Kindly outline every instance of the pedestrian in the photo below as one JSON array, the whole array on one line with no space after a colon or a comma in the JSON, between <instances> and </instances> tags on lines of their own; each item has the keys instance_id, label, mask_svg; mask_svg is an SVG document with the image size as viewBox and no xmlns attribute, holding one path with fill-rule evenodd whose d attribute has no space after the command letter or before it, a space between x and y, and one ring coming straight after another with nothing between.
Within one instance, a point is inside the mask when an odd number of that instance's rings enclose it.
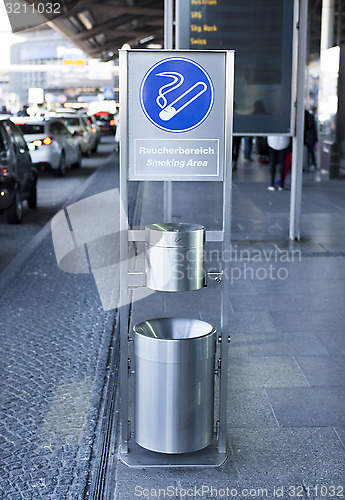
<instances>
[{"instance_id":1,"label":"pedestrian","mask_svg":"<svg viewBox=\"0 0 345 500\"><path fill-rule=\"evenodd\" d=\"M237 165L240 149L241 142L242 138L241 136L235 136L234 134L233 138L233 142L232 159L232 170L236 170L237 169Z\"/></svg>"},{"instance_id":2,"label":"pedestrian","mask_svg":"<svg viewBox=\"0 0 345 500\"><path fill-rule=\"evenodd\" d=\"M253 142L254 136L248 136L244 138L244 160L247 162L253 162L252 156ZM262 100L256 100L253 106L253 110L252 115L266 115L267 113L264 104ZM260 156L259 162L264 163L264 154L260 149L258 152ZM265 141L264 139L259 146L260 147ZM260 144L260 139L259 142Z\"/></svg>"},{"instance_id":3,"label":"pedestrian","mask_svg":"<svg viewBox=\"0 0 345 500\"><path fill-rule=\"evenodd\" d=\"M28 110L29 106L28 105L24 105L22 109L23 110L20 110L17 114L17 116L26 117L24 116L29 116Z\"/></svg>"},{"instance_id":4,"label":"pedestrian","mask_svg":"<svg viewBox=\"0 0 345 500\"><path fill-rule=\"evenodd\" d=\"M316 164L314 148L317 141L317 133L315 121L314 116L309 111L305 110L304 133L304 144L307 148L308 152L308 163L307 161L308 170L310 166L310 170L316 170Z\"/></svg>"},{"instance_id":5,"label":"pedestrian","mask_svg":"<svg viewBox=\"0 0 345 500\"><path fill-rule=\"evenodd\" d=\"M244 138L244 161L247 162L252 162L253 160L251 156L252 152L253 142L253 137L251 136L247 136L245 137Z\"/></svg>"},{"instance_id":6,"label":"pedestrian","mask_svg":"<svg viewBox=\"0 0 345 500\"><path fill-rule=\"evenodd\" d=\"M268 136L267 140L269 148L270 158L270 168L271 182L268 188L271 192L275 190L275 182L276 168L279 163L280 166L280 183L277 190L284 190L285 168L285 163L286 155L289 149L290 145L290 139L288 136L280 135L274 135L272 136Z\"/></svg>"},{"instance_id":7,"label":"pedestrian","mask_svg":"<svg viewBox=\"0 0 345 500\"><path fill-rule=\"evenodd\" d=\"M118 152L119 152L120 146L120 116L119 112L117 112L114 117L115 124L116 128L115 133L115 151Z\"/></svg>"}]
</instances>

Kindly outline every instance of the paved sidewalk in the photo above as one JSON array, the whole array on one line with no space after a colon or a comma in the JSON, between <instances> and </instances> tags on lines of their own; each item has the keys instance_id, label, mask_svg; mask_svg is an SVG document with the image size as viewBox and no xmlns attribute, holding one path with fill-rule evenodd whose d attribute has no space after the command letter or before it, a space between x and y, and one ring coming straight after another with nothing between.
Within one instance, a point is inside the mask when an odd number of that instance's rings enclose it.
<instances>
[{"instance_id":1,"label":"paved sidewalk","mask_svg":"<svg viewBox=\"0 0 345 500\"><path fill-rule=\"evenodd\" d=\"M268 170L255 162L250 165L240 165L234 177L233 204L232 284L230 309L232 341L230 345L228 422L229 458L219 469L137 470L126 468L115 457L109 475L113 480L111 493L98 497L103 500L164 497L169 498L240 498L339 498L343 494L345 454L345 335L344 331L345 253L345 210L344 181L318 182L319 173L304 175L301 242L289 242L288 237L289 192L267 192ZM32 499L74 500L88 498L89 484L94 477L94 467L100 456L99 439L103 431L109 364L116 311L103 312L92 274L66 274L57 269L51 238L47 233L1 294L0 337L1 347L0 498L5 500ZM175 294L154 293L134 303L132 322L165 315L199 317L219 327L219 303L217 290L204 289L198 292ZM217 183L174 183L174 219L205 224L208 229L217 229L221 219L220 189ZM161 183L146 184L143 202L142 224L161 221ZM114 155L99 171L81 198L117 187ZM135 203L135 194L131 193L131 210Z\"/></svg>"},{"instance_id":2,"label":"paved sidewalk","mask_svg":"<svg viewBox=\"0 0 345 500\"><path fill-rule=\"evenodd\" d=\"M233 195L233 240L230 266L231 286L230 320L232 341L229 348L228 445L229 457L225 464L218 469L130 469L118 462L114 497L123 500L138 498L305 498L318 499L344 495L345 437L345 315L344 308L345 286L345 186L343 180L319 182L320 172L304 174L302 217L302 238L299 243L288 240L288 218L290 191L268 192L268 168L255 162L249 166L241 164L234 176ZM149 318L167 316L184 316L204 319L219 327L219 296L215 290L205 290L175 294L137 292L132 315L132 324ZM178 183L178 188L174 187L173 220L203 224L209 229L216 229L221 219L221 198L218 183ZM157 208L161 203L161 188L148 183L144 195L142 224L163 221ZM129 415L133 422L133 406Z\"/></svg>"}]
</instances>

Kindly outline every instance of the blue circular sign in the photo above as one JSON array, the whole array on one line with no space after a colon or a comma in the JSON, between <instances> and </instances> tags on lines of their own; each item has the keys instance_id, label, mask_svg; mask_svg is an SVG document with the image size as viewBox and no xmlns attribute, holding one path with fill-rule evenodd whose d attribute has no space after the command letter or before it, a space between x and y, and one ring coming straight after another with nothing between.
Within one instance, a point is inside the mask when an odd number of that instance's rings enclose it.
<instances>
[{"instance_id":1,"label":"blue circular sign","mask_svg":"<svg viewBox=\"0 0 345 500\"><path fill-rule=\"evenodd\" d=\"M152 66L143 78L140 89L140 102L143 110L148 119L157 127L169 132L186 132L199 126L207 117L212 109L214 98L214 89L212 81L205 69L195 62L186 58L172 57L163 60Z\"/></svg>"}]
</instances>

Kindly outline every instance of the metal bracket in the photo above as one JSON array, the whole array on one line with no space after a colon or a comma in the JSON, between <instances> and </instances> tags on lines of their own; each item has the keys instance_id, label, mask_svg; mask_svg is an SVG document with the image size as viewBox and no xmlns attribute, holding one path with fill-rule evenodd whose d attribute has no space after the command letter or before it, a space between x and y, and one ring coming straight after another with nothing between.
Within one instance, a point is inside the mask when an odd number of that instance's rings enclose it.
<instances>
[{"instance_id":1,"label":"metal bracket","mask_svg":"<svg viewBox=\"0 0 345 500\"><path fill-rule=\"evenodd\" d=\"M209 242L209 241L214 242L223 242L224 240L224 231L206 231L206 241Z\"/></svg>"},{"instance_id":2,"label":"metal bracket","mask_svg":"<svg viewBox=\"0 0 345 500\"><path fill-rule=\"evenodd\" d=\"M131 271L127 273L128 285L128 289L132 289L141 288L146 286L146 280L145 273L141 271Z\"/></svg>"},{"instance_id":3,"label":"metal bracket","mask_svg":"<svg viewBox=\"0 0 345 500\"><path fill-rule=\"evenodd\" d=\"M219 284L222 282L223 276L223 271L219 271L221 272L207 272L206 275L206 287L213 283L218 284Z\"/></svg>"},{"instance_id":4,"label":"metal bracket","mask_svg":"<svg viewBox=\"0 0 345 500\"><path fill-rule=\"evenodd\" d=\"M137 229L135 230L128 230L127 233L127 238L129 242L144 242L145 240L145 230L143 229Z\"/></svg>"}]
</instances>

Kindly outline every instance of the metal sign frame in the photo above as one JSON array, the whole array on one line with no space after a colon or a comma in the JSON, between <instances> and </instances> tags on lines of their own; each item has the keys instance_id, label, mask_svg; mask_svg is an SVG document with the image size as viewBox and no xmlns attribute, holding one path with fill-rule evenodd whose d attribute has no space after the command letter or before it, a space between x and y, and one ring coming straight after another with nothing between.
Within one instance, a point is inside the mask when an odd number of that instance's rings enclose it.
<instances>
[{"instance_id":1,"label":"metal sign frame","mask_svg":"<svg viewBox=\"0 0 345 500\"><path fill-rule=\"evenodd\" d=\"M131 467L213 467L221 465L227 459L227 441L226 428L227 424L228 358L230 287L228 272L210 273L206 276L208 280L214 280L221 288L221 330L218 334L219 348L219 413L217 425L217 433L212 444L203 450L191 453L175 455L167 455L146 450L137 445L131 434L128 423L129 408L128 381L129 374L128 365L128 343L130 339L129 324L129 313L131 301L131 271L128 267L129 253L129 246L131 242L145 241L145 232L143 228L133 229L128 226L128 184L129 180L128 165L129 158L128 99L128 54L133 50L120 50L120 128L121 136L120 159L120 304L129 304L121 307L119 312L120 332L120 375L121 405L120 458L122 462ZM222 257L231 249L231 194L232 172L232 134L233 112L233 83L234 51L218 51L225 55L225 135L223 156L224 160L224 179L217 181L222 183L223 190L222 229L217 231L206 231L206 241L222 243ZM182 54L192 56L201 51L174 51L175 55ZM222 259L222 269L224 272L229 264ZM167 51L154 51L162 54L162 58L166 56ZM212 51L205 51L212 57ZM140 53L144 56L142 49Z\"/></svg>"}]
</instances>

